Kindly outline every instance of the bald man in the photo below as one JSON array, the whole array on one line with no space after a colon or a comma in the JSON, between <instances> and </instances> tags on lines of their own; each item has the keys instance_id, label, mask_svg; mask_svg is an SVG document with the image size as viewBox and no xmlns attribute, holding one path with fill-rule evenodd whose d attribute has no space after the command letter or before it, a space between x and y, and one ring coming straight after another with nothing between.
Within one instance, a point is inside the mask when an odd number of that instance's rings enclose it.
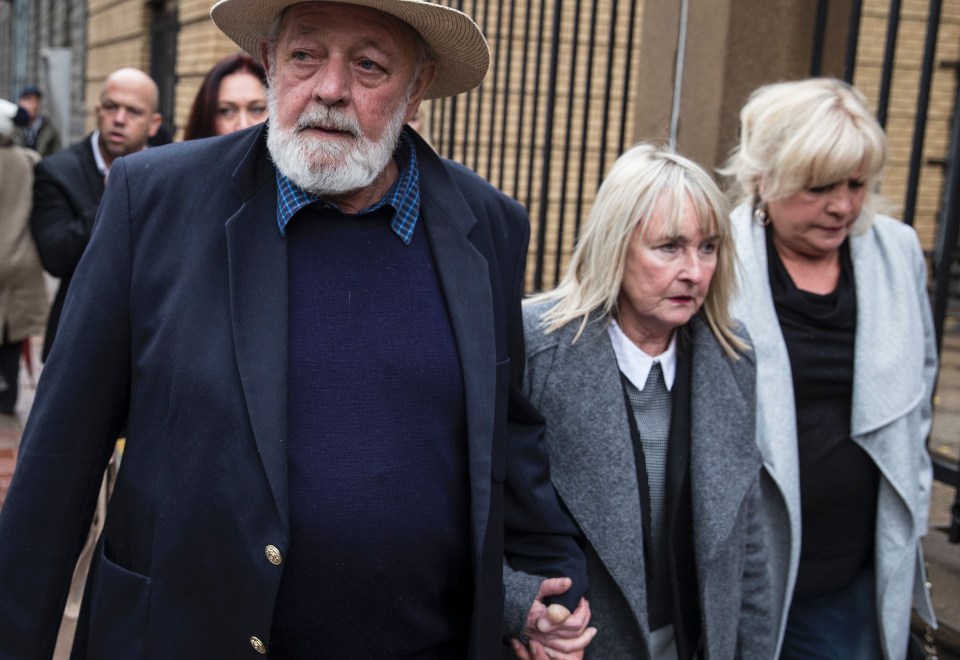
<instances>
[{"instance_id":1,"label":"bald man","mask_svg":"<svg viewBox=\"0 0 960 660\"><path fill-rule=\"evenodd\" d=\"M43 352L44 361L53 343L70 280L88 242L110 168L115 159L142 150L159 129L162 119L158 111L158 86L147 74L135 68L121 68L107 77L95 108L97 129L78 143L45 159L37 166L35 174L31 228L44 268L61 281L49 318Z\"/></svg>"}]
</instances>

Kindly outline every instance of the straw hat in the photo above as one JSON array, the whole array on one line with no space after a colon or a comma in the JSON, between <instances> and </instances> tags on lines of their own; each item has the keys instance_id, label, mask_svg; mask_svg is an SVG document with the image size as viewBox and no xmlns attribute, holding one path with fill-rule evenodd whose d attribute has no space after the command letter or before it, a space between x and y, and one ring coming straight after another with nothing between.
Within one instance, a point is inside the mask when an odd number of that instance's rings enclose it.
<instances>
[{"instance_id":1,"label":"straw hat","mask_svg":"<svg viewBox=\"0 0 960 660\"><path fill-rule=\"evenodd\" d=\"M423 0L306 0L310 2L335 2L372 8L395 17L411 26L424 40L437 63L437 75L424 98L437 98L455 95L474 88L482 82L489 66L489 51L486 41L479 28L470 17L455 9ZM246 51L259 60L260 54L260 41L266 37L273 22L286 9L305 0L221 0L211 8L211 17L220 30Z\"/></svg>"}]
</instances>

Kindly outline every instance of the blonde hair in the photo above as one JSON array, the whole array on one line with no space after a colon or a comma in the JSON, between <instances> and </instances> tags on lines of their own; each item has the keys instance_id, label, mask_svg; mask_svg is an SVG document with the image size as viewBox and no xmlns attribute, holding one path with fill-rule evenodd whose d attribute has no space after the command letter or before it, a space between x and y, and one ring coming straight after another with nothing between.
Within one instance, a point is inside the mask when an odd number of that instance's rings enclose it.
<instances>
[{"instance_id":1,"label":"blonde hair","mask_svg":"<svg viewBox=\"0 0 960 660\"><path fill-rule=\"evenodd\" d=\"M721 172L735 178L734 193L741 202L754 203L787 197L806 188L822 186L844 180L859 168L866 190L862 211L852 230L859 233L867 229L873 222L878 201L876 193L886 160L887 140L883 130L868 107L864 95L857 89L839 80L827 78L812 78L804 80L771 84L755 90L740 113L740 143Z\"/></svg>"},{"instance_id":2,"label":"blonde hair","mask_svg":"<svg viewBox=\"0 0 960 660\"><path fill-rule=\"evenodd\" d=\"M735 292L735 255L727 204L723 194L708 174L691 160L648 144L639 144L626 152L616 161L600 187L564 276L556 288L532 297L529 302L548 300L557 302L541 317L541 323L548 334L575 320L580 324L573 341L580 337L592 315L606 322L616 317L629 243L635 230L646 232L655 209L664 215L664 231L669 236L679 235L686 204L691 204L704 234L717 236L717 265L703 305L703 311L710 328L728 355L735 359L738 351L746 350L747 344L733 332L728 305Z\"/></svg>"}]
</instances>

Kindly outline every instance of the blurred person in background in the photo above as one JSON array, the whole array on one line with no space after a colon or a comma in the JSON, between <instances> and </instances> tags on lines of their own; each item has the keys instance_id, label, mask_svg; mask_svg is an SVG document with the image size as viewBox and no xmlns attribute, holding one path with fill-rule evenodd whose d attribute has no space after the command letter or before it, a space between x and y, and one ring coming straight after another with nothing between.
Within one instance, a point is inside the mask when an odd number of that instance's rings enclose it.
<instances>
[{"instance_id":1,"label":"blurred person in background","mask_svg":"<svg viewBox=\"0 0 960 660\"><path fill-rule=\"evenodd\" d=\"M245 53L229 56L219 61L206 75L196 95L184 133L184 140L188 140L223 135L264 122L268 115L265 72L260 63Z\"/></svg>"},{"instance_id":2,"label":"blurred person in background","mask_svg":"<svg viewBox=\"0 0 960 660\"><path fill-rule=\"evenodd\" d=\"M754 441L755 367L746 337L726 309L735 287L735 256L725 198L709 175L688 159L641 144L622 155L604 180L564 278L556 288L532 298L524 308L526 347L525 394L545 418L552 481L563 503L583 532L590 590L591 624L600 632L586 649L586 657L607 660L716 658L770 660L773 632L760 503L761 458ZM522 659L530 656L515 638L529 637L532 650L538 650L537 631L525 617L539 585L537 578L505 566L506 627L514 637L513 649ZM548 655L566 650L561 640L545 642Z\"/></svg>"},{"instance_id":3,"label":"blurred person in background","mask_svg":"<svg viewBox=\"0 0 960 660\"><path fill-rule=\"evenodd\" d=\"M61 313L72 276L88 243L111 164L116 158L142 150L161 125L161 116L157 111L158 87L146 73L134 68L121 68L108 76L95 109L97 129L78 143L38 163L35 174L31 228L42 263L47 272L61 280L50 314L46 332L42 358L46 359L54 342Z\"/></svg>"},{"instance_id":4,"label":"blurred person in background","mask_svg":"<svg viewBox=\"0 0 960 660\"><path fill-rule=\"evenodd\" d=\"M766 528L782 659L905 658L913 604L927 624L936 625L927 590L920 539L926 532L932 471L925 443L931 427L931 399L936 378L937 362L924 256L913 228L876 212L878 188L887 155L887 139L860 91L836 79L810 79L769 85L755 91L741 112L740 142L725 171L735 177L742 203L732 214L740 263L740 294L732 311L753 337L757 366L757 439L765 464L763 487Z\"/></svg>"},{"instance_id":5,"label":"blurred person in background","mask_svg":"<svg viewBox=\"0 0 960 660\"><path fill-rule=\"evenodd\" d=\"M58 129L49 118L42 114L43 92L37 85L27 85L22 90L17 104L26 111L29 117L29 122L25 125L14 131L13 138L16 144L35 150L43 157L50 155L60 150L61 146L60 134Z\"/></svg>"},{"instance_id":6,"label":"blurred person in background","mask_svg":"<svg viewBox=\"0 0 960 660\"><path fill-rule=\"evenodd\" d=\"M13 135L19 131L14 124L18 114L24 121L26 113L9 101L0 99L0 414L11 415L15 412L18 390L19 367L22 343L32 335L41 332L46 318L48 303L40 261L29 231L29 223L34 165L40 158L36 151L13 144Z\"/></svg>"}]
</instances>

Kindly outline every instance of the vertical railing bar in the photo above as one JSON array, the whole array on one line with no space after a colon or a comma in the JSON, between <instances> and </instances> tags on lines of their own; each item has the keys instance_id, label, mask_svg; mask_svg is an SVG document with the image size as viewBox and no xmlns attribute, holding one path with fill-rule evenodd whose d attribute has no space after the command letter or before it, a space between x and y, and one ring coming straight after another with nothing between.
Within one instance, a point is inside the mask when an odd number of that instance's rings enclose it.
<instances>
[{"instance_id":1,"label":"vertical railing bar","mask_svg":"<svg viewBox=\"0 0 960 660\"><path fill-rule=\"evenodd\" d=\"M591 11L590 38L589 38L584 99L583 103L584 107L581 135L589 135L591 102L592 98L592 85L596 39L598 11ZM578 236L582 219L583 203L586 175L586 165L588 154L586 146L581 152L579 168L577 195L576 214L574 220L574 233Z\"/></svg>"},{"instance_id":2,"label":"vertical railing bar","mask_svg":"<svg viewBox=\"0 0 960 660\"><path fill-rule=\"evenodd\" d=\"M915 115L915 122L903 215L903 221L911 227L914 223L920 173L922 165L922 154L925 134L937 40L937 35L942 7L942 0L930 0L923 59L921 69L920 87Z\"/></svg>"},{"instance_id":3,"label":"vertical railing bar","mask_svg":"<svg viewBox=\"0 0 960 660\"><path fill-rule=\"evenodd\" d=\"M481 127L483 120L483 105L485 85L481 85L475 89L476 109L476 118L474 122L473 158L471 168L475 171L479 171L479 166L481 147L480 137L481 133ZM481 28L486 34L490 2L486 0L483 4L483 12L482 17L479 22ZM481 0L476 0L473 6L475 15L476 9L476 4Z\"/></svg>"},{"instance_id":4,"label":"vertical railing bar","mask_svg":"<svg viewBox=\"0 0 960 660\"><path fill-rule=\"evenodd\" d=\"M635 35L637 2L630 2L630 8L627 41L626 42L626 67L624 76L620 116L621 118L620 133L618 143L618 154L622 154L625 150L626 146L626 132L630 93L633 56L634 37Z\"/></svg>"},{"instance_id":5,"label":"vertical railing bar","mask_svg":"<svg viewBox=\"0 0 960 660\"><path fill-rule=\"evenodd\" d=\"M505 165L507 158L507 128L511 96L510 82L513 65L513 49L515 9L517 3L510 1L507 34L507 50L505 68L504 93L503 111L501 117L500 145L501 153L497 182L497 186L502 189L504 185ZM515 189L509 194L515 194ZM519 150L516 155L519 157ZM515 162L515 167L519 166Z\"/></svg>"},{"instance_id":6,"label":"vertical railing bar","mask_svg":"<svg viewBox=\"0 0 960 660\"><path fill-rule=\"evenodd\" d=\"M550 168L552 159L553 135L555 115L556 84L559 54L560 35L562 18L562 0L555 0L551 43L550 64L548 77L547 104L545 116L546 122L544 130L544 137L540 189L539 193L541 204L539 208L538 221L537 241L538 257L543 257L546 240L546 229L549 204L550 182ZM537 267L535 271L534 285L537 290L541 290L543 286L543 258L538 258Z\"/></svg>"},{"instance_id":7,"label":"vertical railing bar","mask_svg":"<svg viewBox=\"0 0 960 660\"><path fill-rule=\"evenodd\" d=\"M430 123L431 133L428 137L432 141L437 152L442 155L451 156L447 148L446 127L446 112L449 99L438 99L430 102Z\"/></svg>"},{"instance_id":8,"label":"vertical railing bar","mask_svg":"<svg viewBox=\"0 0 960 660\"><path fill-rule=\"evenodd\" d=\"M891 0L888 13L888 21L878 100L877 118L882 127L886 128L891 85L892 81L897 39L899 29L901 9L901 0Z\"/></svg>"},{"instance_id":9,"label":"vertical railing bar","mask_svg":"<svg viewBox=\"0 0 960 660\"><path fill-rule=\"evenodd\" d=\"M857 50L862 13L862 0L852 0L848 27L847 44L843 79L850 84L854 82Z\"/></svg>"},{"instance_id":10,"label":"vertical railing bar","mask_svg":"<svg viewBox=\"0 0 960 660\"><path fill-rule=\"evenodd\" d=\"M530 39L524 39L521 59L522 63L519 98L519 106L517 116L517 163L514 172L514 182L513 189L518 199L520 195L520 186L521 158L523 150L526 102L527 76L527 68ZM529 35L533 4L533 0L528 0L527 2L523 33L525 35ZM530 203L528 191L527 197L524 201L529 209Z\"/></svg>"},{"instance_id":11,"label":"vertical railing bar","mask_svg":"<svg viewBox=\"0 0 960 660\"><path fill-rule=\"evenodd\" d=\"M544 45L544 28L547 0L540 0L539 26L537 40L537 51L534 69L535 74L533 88L533 104L531 112L531 125L530 134L531 138L527 176L526 197L528 201L528 209L532 217L534 201L545 206L545 199L533 200L534 163L537 150L537 143L540 96L542 57ZM542 269L543 253L538 251L536 259L536 269L540 270L542 276ZM535 290L540 290L540 286L535 286Z\"/></svg>"},{"instance_id":12,"label":"vertical railing bar","mask_svg":"<svg viewBox=\"0 0 960 660\"><path fill-rule=\"evenodd\" d=\"M560 205L557 228L556 251L557 257L554 264L553 280L554 285L559 281L563 243L563 235L567 203L568 178L572 159L571 157L572 127L576 85L580 27L580 17L582 4L581 0L576 0L574 7L574 19L573 26L570 65L570 78L566 108L566 116L564 132L564 146L563 150L564 158L560 197ZM588 135L581 133L581 152Z\"/></svg>"},{"instance_id":13,"label":"vertical railing bar","mask_svg":"<svg viewBox=\"0 0 960 660\"><path fill-rule=\"evenodd\" d=\"M605 162L607 154L607 147L610 118L610 107L612 103L612 87L613 65L615 53L616 29L616 20L618 13L618 0L612 0L611 7L611 19L607 52L607 62L604 90L604 102L603 106L599 161L597 187L602 182L605 171Z\"/></svg>"},{"instance_id":14,"label":"vertical railing bar","mask_svg":"<svg viewBox=\"0 0 960 660\"><path fill-rule=\"evenodd\" d=\"M960 107L960 81L956 87L947 164L944 180L944 191L942 205L938 222L943 231L938 232L941 240L935 251L935 260L936 284L933 311L938 356L942 351L943 330L950 293L951 272L960 232Z\"/></svg>"},{"instance_id":15,"label":"vertical railing bar","mask_svg":"<svg viewBox=\"0 0 960 660\"><path fill-rule=\"evenodd\" d=\"M466 159L468 141L469 113L470 100L473 92L471 91L465 95L452 97L450 109L450 126L449 133L450 137L449 154L450 158L464 163ZM462 113L464 117L462 137L460 141L456 140L456 133L459 117ZM463 0L456 0L455 5L456 10L464 11ZM465 112L460 112L461 105L465 106Z\"/></svg>"},{"instance_id":16,"label":"vertical railing bar","mask_svg":"<svg viewBox=\"0 0 960 660\"><path fill-rule=\"evenodd\" d=\"M491 89L489 122L488 143L487 148L486 179L492 182L493 162L493 153L496 131L498 88L502 64L500 56L503 42L502 30L503 10L503 3L497 3L496 16L496 45L493 60L494 69Z\"/></svg>"},{"instance_id":17,"label":"vertical railing bar","mask_svg":"<svg viewBox=\"0 0 960 660\"><path fill-rule=\"evenodd\" d=\"M450 144L447 145L447 157L453 160L457 159L456 149L457 147L457 113L458 97L454 96L449 99L450 103L450 122L447 127L447 132Z\"/></svg>"},{"instance_id":18,"label":"vertical railing bar","mask_svg":"<svg viewBox=\"0 0 960 660\"><path fill-rule=\"evenodd\" d=\"M811 57L810 76L813 77L820 76L822 68L822 61L825 38L829 0L818 0L815 23L814 38Z\"/></svg>"},{"instance_id":19,"label":"vertical railing bar","mask_svg":"<svg viewBox=\"0 0 960 660\"><path fill-rule=\"evenodd\" d=\"M683 76L685 69L685 52L687 33L689 9L689 0L680 0L680 11L675 62L674 69L673 88L668 146L669 151L676 151L679 131L683 85Z\"/></svg>"}]
</instances>

